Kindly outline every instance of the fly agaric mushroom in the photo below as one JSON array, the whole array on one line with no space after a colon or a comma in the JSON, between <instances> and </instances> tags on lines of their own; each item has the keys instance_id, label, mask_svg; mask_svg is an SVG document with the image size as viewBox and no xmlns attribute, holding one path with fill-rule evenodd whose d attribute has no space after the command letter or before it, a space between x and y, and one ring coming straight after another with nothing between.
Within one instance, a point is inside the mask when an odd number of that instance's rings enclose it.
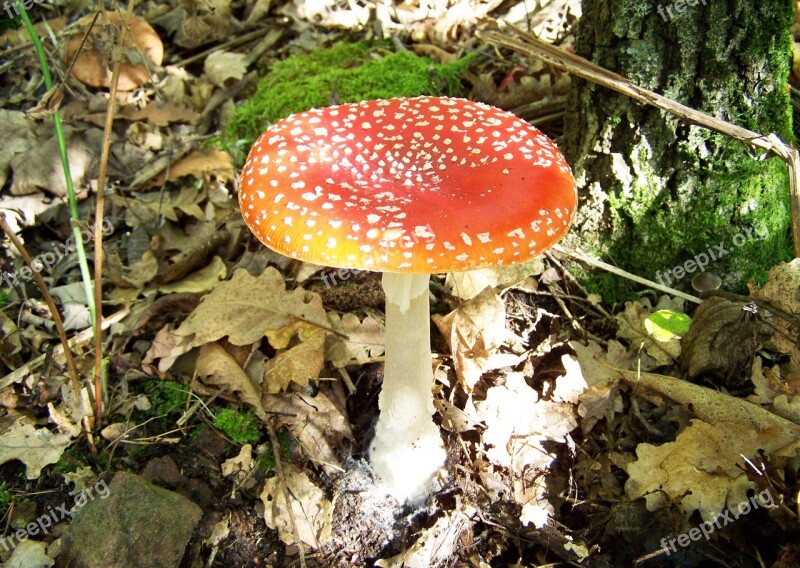
<instances>
[{"instance_id":1,"label":"fly agaric mushroom","mask_svg":"<svg viewBox=\"0 0 800 568\"><path fill-rule=\"evenodd\" d=\"M516 116L487 105L456 98L422 97L367 101L311 110L287 117L267 129L251 148L241 179L240 204L245 222L266 246L289 257L333 267L382 271L386 302L386 358L383 384L379 399L380 414L370 449L371 466L389 493L401 501L424 499L446 457L439 431L433 421L433 375L430 343L428 283L430 274L509 265L530 259L556 243L569 227L577 202L574 178L562 154L544 134Z\"/></svg>"}]
</instances>

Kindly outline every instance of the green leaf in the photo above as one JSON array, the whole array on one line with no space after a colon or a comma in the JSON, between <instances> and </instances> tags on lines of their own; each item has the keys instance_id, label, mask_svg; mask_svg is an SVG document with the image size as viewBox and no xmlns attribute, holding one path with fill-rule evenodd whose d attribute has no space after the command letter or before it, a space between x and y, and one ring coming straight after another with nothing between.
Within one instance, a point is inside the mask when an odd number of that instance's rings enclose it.
<instances>
[{"instance_id":1,"label":"green leaf","mask_svg":"<svg viewBox=\"0 0 800 568\"><path fill-rule=\"evenodd\" d=\"M667 342L686 333L690 327L691 319L688 315L671 310L665 309L656 312L647 317L644 322L644 326L648 333L656 340L662 342Z\"/></svg>"}]
</instances>

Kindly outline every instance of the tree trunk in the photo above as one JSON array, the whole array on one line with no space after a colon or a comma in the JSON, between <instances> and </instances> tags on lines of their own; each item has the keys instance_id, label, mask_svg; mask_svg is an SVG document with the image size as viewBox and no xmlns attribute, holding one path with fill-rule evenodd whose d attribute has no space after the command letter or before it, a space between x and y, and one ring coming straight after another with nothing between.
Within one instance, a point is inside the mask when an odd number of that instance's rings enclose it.
<instances>
[{"instance_id":1,"label":"tree trunk","mask_svg":"<svg viewBox=\"0 0 800 568\"><path fill-rule=\"evenodd\" d=\"M728 288L741 288L749 277L763 277L765 270L780 260L792 258L787 169L779 159L761 160L742 144L702 128L686 124L661 111L595 85L579 80L570 98L562 146L575 171L582 200L574 228L583 245L593 248L613 263L642 276L686 290L692 277L705 270L718 274ZM662 0L591 0L584 0L582 17L576 31L576 53L629 79L633 82L716 117L764 134L776 133L785 141L792 142L791 118L787 80L791 62L791 28L794 8L792 0ZM609 298L619 298L624 291L617 280L600 276L597 288Z\"/></svg>"}]
</instances>

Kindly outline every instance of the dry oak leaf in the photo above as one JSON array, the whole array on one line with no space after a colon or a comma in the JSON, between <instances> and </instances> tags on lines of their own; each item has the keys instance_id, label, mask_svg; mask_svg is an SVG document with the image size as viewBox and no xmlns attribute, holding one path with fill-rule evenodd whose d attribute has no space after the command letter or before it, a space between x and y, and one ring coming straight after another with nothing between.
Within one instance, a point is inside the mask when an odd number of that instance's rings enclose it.
<instances>
[{"instance_id":1,"label":"dry oak leaf","mask_svg":"<svg viewBox=\"0 0 800 568\"><path fill-rule=\"evenodd\" d=\"M286 390L291 382L295 383L303 387L308 386L309 380L318 378L324 364L325 331L318 329L312 329L304 340L285 351L280 352L274 357L266 362L262 387L263 391L272 394ZM300 336L304 335L301 330Z\"/></svg>"},{"instance_id":2,"label":"dry oak leaf","mask_svg":"<svg viewBox=\"0 0 800 568\"><path fill-rule=\"evenodd\" d=\"M434 315L433 320L449 345L457 375L467 392L471 392L474 386L485 372L512 364L516 361L516 356L512 362L506 354L498 354L497 350L508 336L505 326L505 306L492 288L487 288L482 292L446 316Z\"/></svg>"},{"instance_id":3,"label":"dry oak leaf","mask_svg":"<svg viewBox=\"0 0 800 568\"><path fill-rule=\"evenodd\" d=\"M21 424L17 420L0 438L0 465L16 458L25 464L27 479L38 479L43 468L58 461L66 448L70 445L72 438L69 434L57 433L55 434L46 429L37 429L30 424Z\"/></svg>"},{"instance_id":4,"label":"dry oak leaf","mask_svg":"<svg viewBox=\"0 0 800 568\"><path fill-rule=\"evenodd\" d=\"M298 323L308 322L324 329L329 325L319 295L298 288L290 292L285 290L285 284L280 272L269 266L260 276L256 277L241 269L236 270L229 281L220 283L213 291L204 297L199 305L174 333L184 339L184 345L190 348L214 341L226 336L232 344L241 346L255 343L266 335L275 349L287 345L274 345L272 337L283 337L287 328L291 328L290 338L294 334Z\"/></svg>"},{"instance_id":5,"label":"dry oak leaf","mask_svg":"<svg viewBox=\"0 0 800 568\"><path fill-rule=\"evenodd\" d=\"M541 274L544 269L544 263L542 257L536 257L528 261L505 267L476 269L464 272L451 272L446 275L445 285L449 288L454 296L467 300L471 299L477 296L488 287L506 289L521 283L528 277Z\"/></svg>"},{"instance_id":6,"label":"dry oak leaf","mask_svg":"<svg viewBox=\"0 0 800 568\"><path fill-rule=\"evenodd\" d=\"M237 80L241 79L247 72L247 58L244 54L220 50L209 54L204 63L204 71L209 80L218 87L225 88L227 81L232 79Z\"/></svg>"},{"instance_id":7,"label":"dry oak leaf","mask_svg":"<svg viewBox=\"0 0 800 568\"><path fill-rule=\"evenodd\" d=\"M253 408L257 416L266 420L266 415L261 404L261 396L259 391L251 382L249 378L230 353L217 343L209 343L202 346L196 363L196 370L203 383L218 386L224 386L229 393L236 393L240 400Z\"/></svg>"},{"instance_id":8,"label":"dry oak leaf","mask_svg":"<svg viewBox=\"0 0 800 568\"><path fill-rule=\"evenodd\" d=\"M333 449L344 439L353 439L349 421L345 409L341 385L337 383L327 388L321 388L315 397L303 392L297 387L290 387L290 392L275 395L265 394L262 399L265 411L275 414L279 425L286 425L303 449L305 454L314 462L322 465L329 474L343 471Z\"/></svg>"},{"instance_id":9,"label":"dry oak leaf","mask_svg":"<svg viewBox=\"0 0 800 568\"><path fill-rule=\"evenodd\" d=\"M335 368L340 368L353 364L363 364L370 360L383 354L385 349L385 338L382 332L380 323L370 316L366 316L362 322L355 314L347 313L340 316L334 312L329 312L328 317L332 329L346 336L347 340L339 335L329 335L326 352L326 358Z\"/></svg>"},{"instance_id":10,"label":"dry oak leaf","mask_svg":"<svg viewBox=\"0 0 800 568\"><path fill-rule=\"evenodd\" d=\"M264 515L266 524L273 530L277 529L280 539L287 544L296 544L285 495L288 492L293 515L299 538L305 545L318 549L327 544L332 538L332 528L331 524L332 504L324 495L323 491L314 485L304 472L297 473L287 472L286 477L287 492L285 491L278 476L268 479L260 496L265 508Z\"/></svg>"},{"instance_id":11,"label":"dry oak leaf","mask_svg":"<svg viewBox=\"0 0 800 568\"><path fill-rule=\"evenodd\" d=\"M487 425L481 439L488 446L493 446L486 450L486 455L492 463L510 468L514 473L523 474L532 465L537 468L545 468L556 458L542 445L548 440L565 440L565 436L578 425L571 404L540 400L537 392L527 385L525 378L521 373L507 373L505 384L488 388L485 401L475 402L478 411L477 416Z\"/></svg>"},{"instance_id":12,"label":"dry oak leaf","mask_svg":"<svg viewBox=\"0 0 800 568\"><path fill-rule=\"evenodd\" d=\"M782 263L775 266L769 271L767 281L760 289L751 282L747 285L752 297L759 300L766 300L775 307L790 314L800 313L800 259L795 259L789 263ZM771 341L780 352L791 355L796 364L800 361L800 348L797 341L793 341L792 338L797 338L800 330L790 322L775 313L774 318L774 326L780 333L775 333Z\"/></svg>"},{"instance_id":13,"label":"dry oak leaf","mask_svg":"<svg viewBox=\"0 0 800 568\"><path fill-rule=\"evenodd\" d=\"M250 475L255 466L252 457L252 448L251 444L244 444L238 455L224 461L221 465L221 472L224 477L228 477L236 473L239 480Z\"/></svg>"},{"instance_id":14,"label":"dry oak leaf","mask_svg":"<svg viewBox=\"0 0 800 568\"><path fill-rule=\"evenodd\" d=\"M726 507L736 513L738 504L748 502L747 490L757 488L744 473L747 466L742 456L753 458L763 449L767 455L789 451L793 456L797 441L787 448L784 437L775 427L757 432L754 427L722 422L711 424L698 420L692 420L691 425L678 435L676 441L658 446L640 444L636 450L638 460L627 465L629 477L625 485L625 493L633 500L644 496L649 512L667 505L670 500L680 501L687 518L697 509L705 521L714 521Z\"/></svg>"},{"instance_id":15,"label":"dry oak leaf","mask_svg":"<svg viewBox=\"0 0 800 568\"><path fill-rule=\"evenodd\" d=\"M153 125L162 127L167 126L171 123L190 123L194 121L199 117L198 113L191 109L171 102L166 102L162 104L155 102L151 102L145 107L140 109L133 107L128 107L121 112L120 116L133 121L137 121L144 120Z\"/></svg>"},{"instance_id":16,"label":"dry oak leaf","mask_svg":"<svg viewBox=\"0 0 800 568\"><path fill-rule=\"evenodd\" d=\"M232 155L215 148L194 150L188 155L177 160L168 168L168 181L175 181L185 176L191 176L198 179L203 179L212 176L221 182L231 181L235 176ZM162 173L154 179L153 184L159 187L163 182L166 174Z\"/></svg>"}]
</instances>

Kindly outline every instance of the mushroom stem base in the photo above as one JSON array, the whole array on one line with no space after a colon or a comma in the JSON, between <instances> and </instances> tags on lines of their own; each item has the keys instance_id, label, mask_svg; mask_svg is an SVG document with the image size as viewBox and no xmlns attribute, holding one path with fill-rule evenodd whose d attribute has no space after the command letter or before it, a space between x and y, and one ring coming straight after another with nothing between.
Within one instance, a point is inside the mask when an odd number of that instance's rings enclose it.
<instances>
[{"instance_id":1,"label":"mushroom stem base","mask_svg":"<svg viewBox=\"0 0 800 568\"><path fill-rule=\"evenodd\" d=\"M384 273L383 286L386 293L386 360L383 384L379 399L380 414L376 427L376 434L370 448L370 459L372 467L387 492L400 501L423 501L431 491L434 477L444 463L446 456L440 433L432 419L434 410L432 393L433 375L430 342L430 323L427 275Z\"/></svg>"}]
</instances>

